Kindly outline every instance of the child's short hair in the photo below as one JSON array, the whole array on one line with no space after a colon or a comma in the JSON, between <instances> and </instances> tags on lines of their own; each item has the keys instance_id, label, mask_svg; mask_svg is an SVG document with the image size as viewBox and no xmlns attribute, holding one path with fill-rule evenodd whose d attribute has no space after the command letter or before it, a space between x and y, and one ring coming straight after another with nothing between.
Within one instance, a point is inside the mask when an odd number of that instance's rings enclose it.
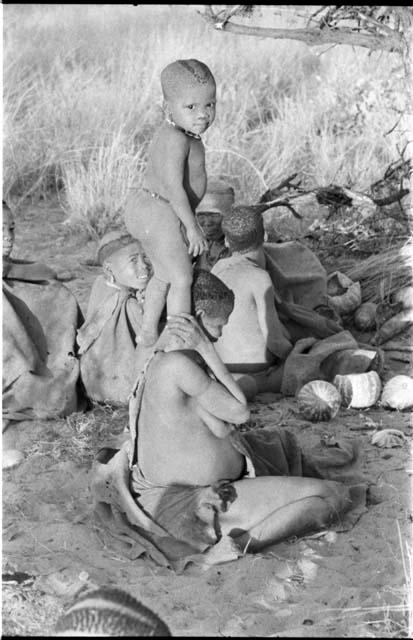
<instances>
[{"instance_id":1,"label":"child's short hair","mask_svg":"<svg viewBox=\"0 0 413 640\"><path fill-rule=\"evenodd\" d=\"M183 88L204 85L210 82L215 84L215 80L208 66L201 62L195 59L186 59L182 60L177 60L171 63L164 68L161 73L161 85L165 99L173 96L180 92Z\"/></svg>"},{"instance_id":2,"label":"child's short hair","mask_svg":"<svg viewBox=\"0 0 413 640\"><path fill-rule=\"evenodd\" d=\"M102 238L99 244L96 257L96 262L101 265L114 253L120 249L133 243L140 244L138 240L125 231L119 230L107 232Z\"/></svg>"},{"instance_id":3,"label":"child's short hair","mask_svg":"<svg viewBox=\"0 0 413 640\"><path fill-rule=\"evenodd\" d=\"M195 314L200 311L204 311L206 315L213 317L219 317L231 313L234 307L234 292L226 286L225 283L216 276L208 271L203 269L194 269L192 288L192 313Z\"/></svg>"},{"instance_id":4,"label":"child's short hair","mask_svg":"<svg viewBox=\"0 0 413 640\"><path fill-rule=\"evenodd\" d=\"M230 213L225 216L222 223L222 228L229 246L231 250L236 251L251 250L263 245L265 232L262 214L252 207L240 205L232 208Z\"/></svg>"}]
</instances>

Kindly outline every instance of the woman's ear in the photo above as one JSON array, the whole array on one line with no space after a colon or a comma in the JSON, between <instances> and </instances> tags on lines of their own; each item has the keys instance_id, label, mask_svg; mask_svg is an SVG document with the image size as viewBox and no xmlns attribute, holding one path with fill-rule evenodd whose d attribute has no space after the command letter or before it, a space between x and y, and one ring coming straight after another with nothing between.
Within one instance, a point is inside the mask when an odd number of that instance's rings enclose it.
<instances>
[{"instance_id":1,"label":"woman's ear","mask_svg":"<svg viewBox=\"0 0 413 640\"><path fill-rule=\"evenodd\" d=\"M105 278L110 284L114 284L115 282L115 277L111 269L110 265L106 261L103 265L103 274Z\"/></svg>"},{"instance_id":2,"label":"woman's ear","mask_svg":"<svg viewBox=\"0 0 413 640\"><path fill-rule=\"evenodd\" d=\"M264 233L264 237L263 241L266 242L268 242L268 233L266 230Z\"/></svg>"}]
</instances>

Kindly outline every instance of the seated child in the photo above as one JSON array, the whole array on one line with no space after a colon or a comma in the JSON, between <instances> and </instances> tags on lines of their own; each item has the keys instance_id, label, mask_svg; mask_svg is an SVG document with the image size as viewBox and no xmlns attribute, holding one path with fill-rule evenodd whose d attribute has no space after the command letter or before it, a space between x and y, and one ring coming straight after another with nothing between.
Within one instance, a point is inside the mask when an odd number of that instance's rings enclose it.
<instances>
[{"instance_id":1,"label":"seated child","mask_svg":"<svg viewBox=\"0 0 413 640\"><path fill-rule=\"evenodd\" d=\"M232 187L228 185L223 181L218 179L208 179L206 194L196 209L196 217L200 226L203 230L208 246L207 250L197 257L194 262L194 266L210 271L216 262L221 258L229 256L229 250L225 245L225 241L224 234L222 230L222 220L226 213L229 213L234 202L234 191Z\"/></svg>"},{"instance_id":2,"label":"seated child","mask_svg":"<svg viewBox=\"0 0 413 640\"><path fill-rule=\"evenodd\" d=\"M67 415L84 407L84 401L78 388L79 364L76 355L76 332L83 319L80 308L74 296L64 285L57 281L55 271L40 263L12 259L10 255L14 245L14 217L8 205L3 200L3 418L7 427L12 421L40 418L46 419Z\"/></svg>"},{"instance_id":3,"label":"seated child","mask_svg":"<svg viewBox=\"0 0 413 640\"><path fill-rule=\"evenodd\" d=\"M126 233L119 230L106 233L98 247L97 262L103 266L103 273L94 282L89 300L85 322L79 330L77 336L79 348L81 378L87 395L92 401L125 404L136 377L136 337L139 333L142 324L144 295L150 276L150 267L139 242Z\"/></svg>"},{"instance_id":4,"label":"seated child","mask_svg":"<svg viewBox=\"0 0 413 640\"><path fill-rule=\"evenodd\" d=\"M154 272L146 292L144 316L138 342L148 347L154 344L158 336L159 319L166 301L168 315L175 315L183 312L190 313L192 272L191 255L195 258L207 249L207 242L194 214L196 208L205 193L206 179L204 149L201 136L215 119L216 84L212 73L204 63L191 59L174 61L162 70L161 78L166 118L151 143L148 154L148 161L142 187L133 188L126 207L125 216L126 226L131 235L140 240L144 250L152 264Z\"/></svg>"},{"instance_id":5,"label":"seated child","mask_svg":"<svg viewBox=\"0 0 413 640\"><path fill-rule=\"evenodd\" d=\"M222 280L235 294L234 310L216 345L216 350L235 377L249 400L257 393L269 391L292 395L306 382L316 379L332 380L337 373L356 373L366 371L372 364L376 356L375 350L361 352L356 341L348 331L343 331L341 326L321 316L311 309L296 303L286 303L281 299L268 270L267 255L264 243L264 226L261 212L254 207L238 206L224 217L223 226L226 241L231 251L231 256L218 261L210 272Z\"/></svg>"}]
</instances>

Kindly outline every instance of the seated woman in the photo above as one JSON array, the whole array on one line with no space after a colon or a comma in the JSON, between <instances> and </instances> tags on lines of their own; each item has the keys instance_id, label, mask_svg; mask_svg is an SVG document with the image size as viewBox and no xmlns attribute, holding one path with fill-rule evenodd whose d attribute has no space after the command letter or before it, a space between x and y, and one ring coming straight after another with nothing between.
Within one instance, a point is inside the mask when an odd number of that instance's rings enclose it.
<instances>
[{"instance_id":1,"label":"seated woman","mask_svg":"<svg viewBox=\"0 0 413 640\"><path fill-rule=\"evenodd\" d=\"M56 273L44 264L12 259L10 255L14 245L14 217L8 205L3 200L3 391L2 395L3 409L3 426L7 426L13 421L40 418L45 419L65 416L84 407L84 400L78 387L79 363L76 354L76 332L83 319L79 305L71 292L56 279Z\"/></svg>"},{"instance_id":2,"label":"seated woman","mask_svg":"<svg viewBox=\"0 0 413 640\"><path fill-rule=\"evenodd\" d=\"M245 396L216 353L213 344L220 336L232 312L234 301L233 292L208 271L195 271L192 287L193 317L186 314L170 319L143 371L130 402L130 440L118 451L107 448L99 451L92 474L92 487L97 515L118 542L131 545L130 558L146 553L156 561L179 569L188 561L211 562L204 554L214 553L214 545L227 545L234 555L230 558L221 556L218 561L232 559L248 551L255 552L286 538L328 526L357 506L355 488L363 501L363 480L357 469L357 448L354 443L328 448L325 459L322 452L304 452L292 431L275 427L244 432L239 428L250 416ZM177 348L172 339L177 335L182 342Z\"/></svg>"},{"instance_id":3,"label":"seated woman","mask_svg":"<svg viewBox=\"0 0 413 640\"><path fill-rule=\"evenodd\" d=\"M102 239L98 248L97 261L103 266L103 274L98 276L92 287L85 322L76 334L79 348L81 378L88 398L97 402L108 402L118 406L126 403L137 373L136 337L140 330L143 313L144 292L150 277L150 266L145 257L138 241L125 232L120 230L108 232Z\"/></svg>"}]
</instances>

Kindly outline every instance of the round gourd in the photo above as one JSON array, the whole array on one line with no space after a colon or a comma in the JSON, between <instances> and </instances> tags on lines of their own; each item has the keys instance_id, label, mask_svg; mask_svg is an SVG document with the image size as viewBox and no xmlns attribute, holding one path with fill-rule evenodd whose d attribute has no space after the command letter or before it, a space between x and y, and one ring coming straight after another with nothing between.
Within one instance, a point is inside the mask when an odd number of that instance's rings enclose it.
<instances>
[{"instance_id":1,"label":"round gourd","mask_svg":"<svg viewBox=\"0 0 413 640\"><path fill-rule=\"evenodd\" d=\"M401 410L413 408L413 379L406 375L397 375L389 380L384 386L381 398L381 406L398 410Z\"/></svg>"},{"instance_id":2,"label":"round gourd","mask_svg":"<svg viewBox=\"0 0 413 640\"><path fill-rule=\"evenodd\" d=\"M343 405L349 408L365 408L373 406L380 397L381 389L381 383L380 378L376 371L371 371L366 373L342 375L336 375L333 381L334 385L340 393Z\"/></svg>"},{"instance_id":3,"label":"round gourd","mask_svg":"<svg viewBox=\"0 0 413 640\"><path fill-rule=\"evenodd\" d=\"M354 323L357 329L362 331L366 331L375 327L376 323L376 315L377 305L372 302L365 302L355 311L354 318Z\"/></svg>"},{"instance_id":4,"label":"round gourd","mask_svg":"<svg viewBox=\"0 0 413 640\"><path fill-rule=\"evenodd\" d=\"M300 414L306 419L313 421L325 421L335 417L339 410L341 402L341 396L335 387L330 383L320 380L315 380L304 385L297 394L296 398Z\"/></svg>"}]
</instances>

